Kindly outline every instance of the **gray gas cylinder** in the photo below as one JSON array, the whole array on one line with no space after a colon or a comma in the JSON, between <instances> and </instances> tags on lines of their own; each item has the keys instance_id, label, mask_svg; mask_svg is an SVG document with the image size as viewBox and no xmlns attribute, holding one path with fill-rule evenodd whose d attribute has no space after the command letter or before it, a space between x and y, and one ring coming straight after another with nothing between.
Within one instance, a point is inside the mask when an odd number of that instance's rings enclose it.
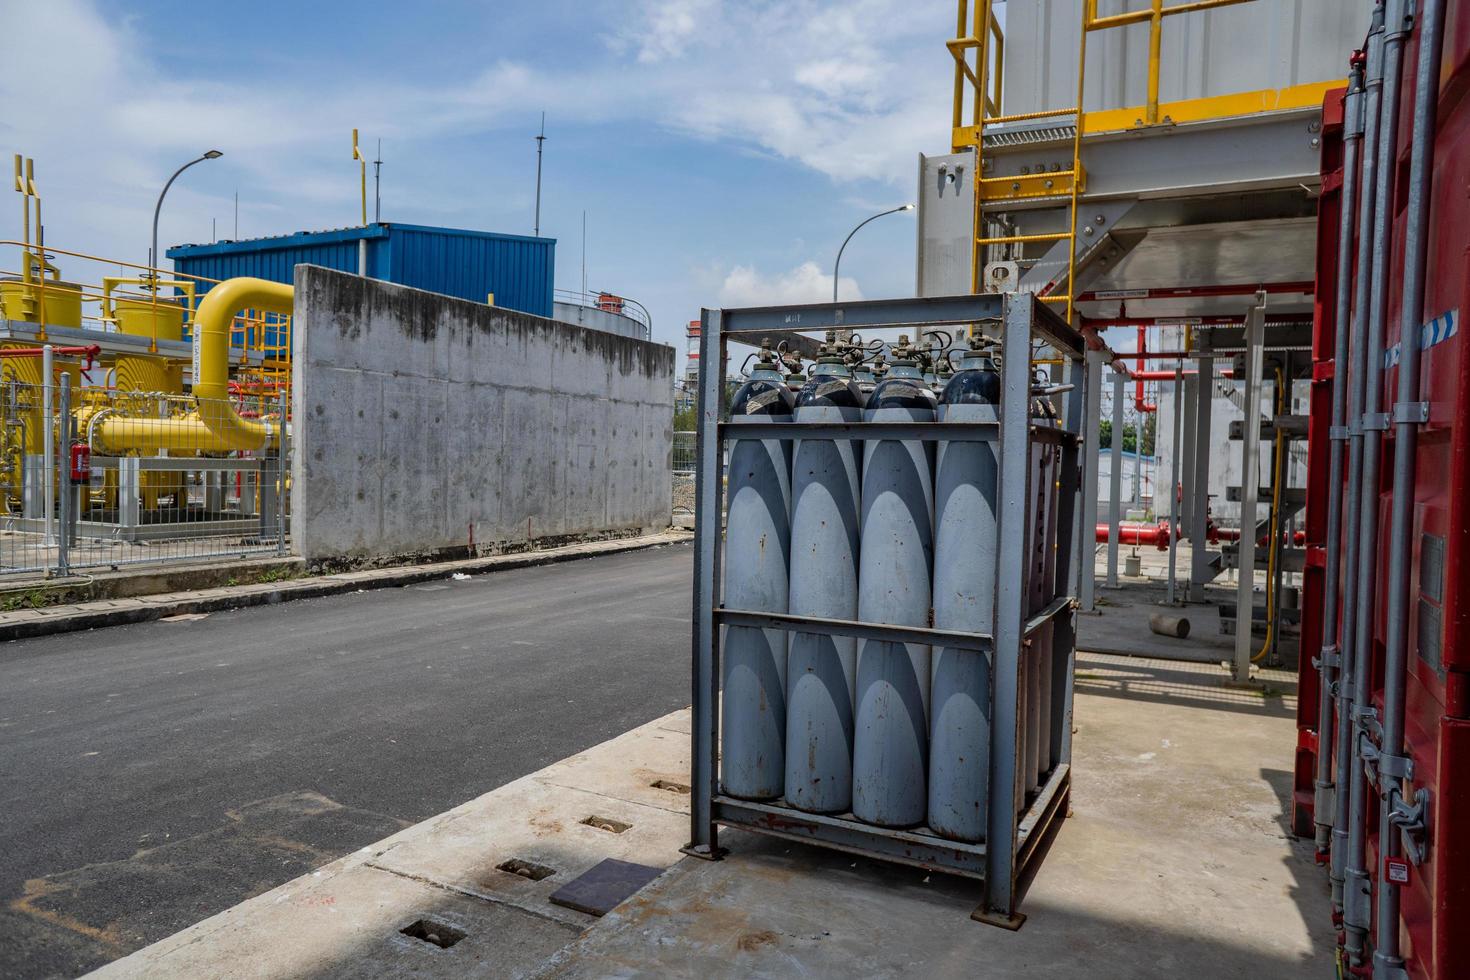
<instances>
[{"instance_id":1,"label":"gray gas cylinder","mask_svg":"<svg viewBox=\"0 0 1470 980\"><path fill-rule=\"evenodd\" d=\"M796 443L792 467L792 503L789 609L791 614L848 620L856 618L858 601L860 440L801 439ZM793 631L790 638L788 664L785 799L794 808L821 813L845 812L851 808L852 784L853 692L856 650L854 639ZM842 347L830 337L823 345L812 376L797 397L794 417L797 422L860 422L864 400L842 357Z\"/></svg>"},{"instance_id":2,"label":"gray gas cylinder","mask_svg":"<svg viewBox=\"0 0 1470 980\"><path fill-rule=\"evenodd\" d=\"M993 630L997 530L998 442L940 442L936 462L933 603L935 628L991 634ZM989 653L937 646L932 656L927 824L937 835L973 843L984 839L987 817L991 700L991 666ZM937 415L942 422L998 422L1001 378L977 338L944 389Z\"/></svg>"},{"instance_id":3,"label":"gray gas cylinder","mask_svg":"<svg viewBox=\"0 0 1470 980\"><path fill-rule=\"evenodd\" d=\"M882 826L907 827L924 823L926 811L930 645L861 639L858 648L853 786L853 815L864 821ZM865 622L912 626L926 626L930 619L933 542L933 444L918 440L871 439L864 442L858 618ZM877 386L866 403L865 417L868 422L933 422L936 414L936 399L922 376L914 349L900 336L889 378Z\"/></svg>"},{"instance_id":4,"label":"gray gas cylinder","mask_svg":"<svg viewBox=\"0 0 1470 980\"><path fill-rule=\"evenodd\" d=\"M726 539L724 549L724 602L728 608L783 613L787 611L790 532L790 443L778 439L732 439L729 445ZM724 792L735 797L757 800L777 799L783 792L786 709L787 634L780 630L733 626L726 629L722 665L721 776ZM792 420L794 399L767 343L748 381L737 391L730 408L731 424Z\"/></svg>"}]
</instances>

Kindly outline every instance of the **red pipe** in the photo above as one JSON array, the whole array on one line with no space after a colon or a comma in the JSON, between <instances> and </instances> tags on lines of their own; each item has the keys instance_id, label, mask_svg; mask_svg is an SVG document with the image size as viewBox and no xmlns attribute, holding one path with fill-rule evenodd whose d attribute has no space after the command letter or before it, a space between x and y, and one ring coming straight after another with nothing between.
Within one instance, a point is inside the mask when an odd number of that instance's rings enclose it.
<instances>
[{"instance_id":1,"label":"red pipe","mask_svg":"<svg viewBox=\"0 0 1470 980\"><path fill-rule=\"evenodd\" d=\"M1140 375L1143 369L1143 358L1147 357L1146 344L1146 327L1142 325L1137 325L1137 353L1139 361L1133 375L1136 383L1135 396L1135 408L1141 413L1157 412L1157 404L1146 402L1144 384L1144 380Z\"/></svg>"},{"instance_id":2,"label":"red pipe","mask_svg":"<svg viewBox=\"0 0 1470 980\"><path fill-rule=\"evenodd\" d=\"M91 371L94 360L100 353L100 345L88 345L86 346L53 346L51 349L53 356L85 356L87 360L85 370ZM39 358L45 356L45 348L39 347L32 348L16 348L0 349L0 357Z\"/></svg>"},{"instance_id":3,"label":"red pipe","mask_svg":"<svg viewBox=\"0 0 1470 980\"><path fill-rule=\"evenodd\" d=\"M1135 371L1131 373L1131 377L1147 381L1172 381L1175 377L1175 372L1168 370L1153 370L1151 371ZM1218 377L1234 378L1233 369L1226 369L1216 373ZM1199 373L1194 370L1186 370L1181 372L1184 377L1195 376Z\"/></svg>"},{"instance_id":4,"label":"red pipe","mask_svg":"<svg viewBox=\"0 0 1470 980\"><path fill-rule=\"evenodd\" d=\"M1131 545L1151 545L1162 551L1167 550L1170 536L1170 529L1167 522L1162 521L1155 525L1123 522L1119 526L1119 543ZM1095 540L1099 543L1108 543L1110 524L1098 522L1095 526Z\"/></svg>"}]
</instances>

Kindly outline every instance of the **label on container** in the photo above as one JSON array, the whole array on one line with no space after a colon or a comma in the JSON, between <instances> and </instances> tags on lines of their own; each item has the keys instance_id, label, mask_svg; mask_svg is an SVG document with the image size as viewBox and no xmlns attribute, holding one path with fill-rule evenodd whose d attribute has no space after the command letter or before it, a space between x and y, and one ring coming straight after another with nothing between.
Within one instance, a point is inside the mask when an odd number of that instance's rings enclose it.
<instances>
[{"instance_id":1,"label":"label on container","mask_svg":"<svg viewBox=\"0 0 1470 980\"><path fill-rule=\"evenodd\" d=\"M1385 861L1388 881L1395 884L1408 884L1410 880L1410 866L1407 860L1392 858Z\"/></svg>"}]
</instances>

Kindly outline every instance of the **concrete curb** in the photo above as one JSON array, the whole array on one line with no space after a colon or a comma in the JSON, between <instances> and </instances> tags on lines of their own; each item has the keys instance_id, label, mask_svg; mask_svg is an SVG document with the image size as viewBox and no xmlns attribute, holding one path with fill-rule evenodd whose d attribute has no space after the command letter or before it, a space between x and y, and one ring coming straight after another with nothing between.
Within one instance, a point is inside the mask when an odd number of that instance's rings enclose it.
<instances>
[{"instance_id":1,"label":"concrete curb","mask_svg":"<svg viewBox=\"0 0 1470 980\"><path fill-rule=\"evenodd\" d=\"M0 614L0 642L156 620L167 616L228 610L345 593L358 590L396 587L447 578L454 574L482 574L640 550L692 540L691 533L673 530L648 536L576 544L543 551L358 571L273 583L263 583L177 592L144 597L99 600Z\"/></svg>"}]
</instances>

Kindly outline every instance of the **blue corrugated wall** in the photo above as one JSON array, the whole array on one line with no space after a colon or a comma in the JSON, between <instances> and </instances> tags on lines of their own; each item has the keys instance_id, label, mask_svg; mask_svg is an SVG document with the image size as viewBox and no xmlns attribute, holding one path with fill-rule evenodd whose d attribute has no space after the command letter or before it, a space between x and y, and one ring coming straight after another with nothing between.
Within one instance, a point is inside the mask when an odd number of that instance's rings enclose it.
<instances>
[{"instance_id":1,"label":"blue corrugated wall","mask_svg":"<svg viewBox=\"0 0 1470 980\"><path fill-rule=\"evenodd\" d=\"M240 276L250 276L291 283L295 264L308 263L349 272L357 272L359 240L368 239L370 277L479 302L494 294L496 305L546 317L552 314L555 239L391 223L322 232L305 232L271 238L169 248L166 252L178 273L220 280Z\"/></svg>"}]
</instances>

